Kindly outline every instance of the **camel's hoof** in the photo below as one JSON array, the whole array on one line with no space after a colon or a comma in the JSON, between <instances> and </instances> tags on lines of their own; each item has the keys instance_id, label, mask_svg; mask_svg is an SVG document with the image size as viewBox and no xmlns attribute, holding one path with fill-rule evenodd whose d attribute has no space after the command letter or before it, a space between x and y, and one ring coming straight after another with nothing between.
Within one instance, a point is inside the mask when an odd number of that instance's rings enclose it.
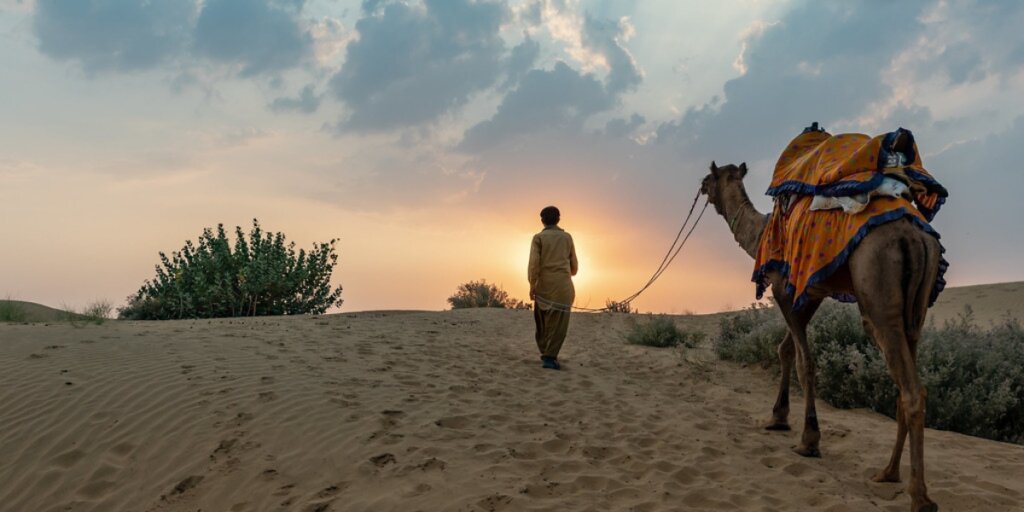
<instances>
[{"instance_id":1,"label":"camel's hoof","mask_svg":"<svg viewBox=\"0 0 1024 512\"><path fill-rule=\"evenodd\" d=\"M929 502L919 505L914 505L911 509L915 512L937 512L939 509L938 505L933 502L929 501Z\"/></svg>"},{"instance_id":2,"label":"camel's hoof","mask_svg":"<svg viewBox=\"0 0 1024 512\"><path fill-rule=\"evenodd\" d=\"M771 431L789 431L792 429L788 423L776 421L765 425L764 429Z\"/></svg>"},{"instance_id":3,"label":"camel's hoof","mask_svg":"<svg viewBox=\"0 0 1024 512\"><path fill-rule=\"evenodd\" d=\"M872 481L878 483L896 483L901 482L901 480L899 472L895 472L891 473L887 471L883 470L878 473L872 477Z\"/></svg>"},{"instance_id":4,"label":"camel's hoof","mask_svg":"<svg viewBox=\"0 0 1024 512\"><path fill-rule=\"evenodd\" d=\"M821 454L820 450L814 446L799 446L793 449L794 452L804 457L820 458Z\"/></svg>"}]
</instances>

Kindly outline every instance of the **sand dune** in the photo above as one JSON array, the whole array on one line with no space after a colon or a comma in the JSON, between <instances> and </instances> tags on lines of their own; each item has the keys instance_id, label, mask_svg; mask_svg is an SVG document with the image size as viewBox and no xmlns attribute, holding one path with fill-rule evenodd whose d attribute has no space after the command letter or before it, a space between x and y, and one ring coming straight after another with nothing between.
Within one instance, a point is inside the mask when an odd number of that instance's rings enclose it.
<instances>
[{"instance_id":1,"label":"sand dune","mask_svg":"<svg viewBox=\"0 0 1024 512\"><path fill-rule=\"evenodd\" d=\"M929 317L939 323L949 319L955 319L959 315L964 314L964 306L970 306L973 311L973 315L980 325L987 326L995 322L1000 322L1009 317L1024 318L1024 282L1010 282L948 288L941 293L935 305L929 310Z\"/></svg>"},{"instance_id":2,"label":"sand dune","mask_svg":"<svg viewBox=\"0 0 1024 512\"><path fill-rule=\"evenodd\" d=\"M766 373L712 360L708 351L624 346L620 333L625 327L623 315L576 315L564 354L565 372L541 370L532 342L530 312L465 310L440 313L368 313L299 318L157 322L115 322L78 328L68 325L0 325L0 509L7 511L273 511L598 510L905 511L910 505L902 484L873 484L868 475L884 464L896 430L893 421L867 411L840 411L821 404L824 459L805 459L789 452L799 433L768 433L757 428L770 410L774 383ZM925 443L931 496L946 510L1014 511L1024 508L1024 448L929 429Z\"/></svg>"}]
</instances>

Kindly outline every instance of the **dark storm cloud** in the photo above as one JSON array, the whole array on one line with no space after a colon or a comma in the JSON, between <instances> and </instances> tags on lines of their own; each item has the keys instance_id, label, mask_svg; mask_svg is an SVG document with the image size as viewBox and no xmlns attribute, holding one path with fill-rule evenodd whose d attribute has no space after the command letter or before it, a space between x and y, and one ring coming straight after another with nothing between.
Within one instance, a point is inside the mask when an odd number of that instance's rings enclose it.
<instances>
[{"instance_id":1,"label":"dark storm cloud","mask_svg":"<svg viewBox=\"0 0 1024 512\"><path fill-rule=\"evenodd\" d=\"M320 105L321 99L320 95L315 93L314 86L310 84L304 87L297 97L281 97L274 100L270 105L271 110L278 112L291 112L312 113L316 111Z\"/></svg>"},{"instance_id":2,"label":"dark storm cloud","mask_svg":"<svg viewBox=\"0 0 1024 512\"><path fill-rule=\"evenodd\" d=\"M298 16L304 4L303 0L207 0L200 5L196 0L40 0L35 7L33 26L42 53L54 59L78 61L87 72L116 71L122 72L149 69L177 60L201 57L219 63L240 66L243 76L274 72L299 65L312 51L312 37L301 26Z\"/></svg>"},{"instance_id":3,"label":"dark storm cloud","mask_svg":"<svg viewBox=\"0 0 1024 512\"><path fill-rule=\"evenodd\" d=\"M776 24L766 27L762 33L747 42L747 53L742 57L748 72L727 82L720 103L690 109L678 120L663 124L658 131L658 141L673 144L691 156L729 161L752 160L769 157L811 121L820 121L827 127L836 120L852 119L866 113L866 107L891 97L891 89L883 79L894 58L920 34L922 27L919 17L925 5L921 2L859 3L806 1L797 5Z\"/></svg>"},{"instance_id":4,"label":"dark storm cloud","mask_svg":"<svg viewBox=\"0 0 1024 512\"><path fill-rule=\"evenodd\" d=\"M242 76L281 71L298 65L311 54L313 41L311 35L300 25L298 16L304 2L295 0L206 0L197 22L195 34L195 49L198 54L217 62L240 65Z\"/></svg>"},{"instance_id":5,"label":"dark storm cloud","mask_svg":"<svg viewBox=\"0 0 1024 512\"><path fill-rule=\"evenodd\" d=\"M195 1L171 0L154 2L135 0L40 0L36 3L33 25L34 32L39 41L39 48L42 53L57 60L77 60L87 72L108 71L133 71L153 68L178 55L187 45L195 12Z\"/></svg>"},{"instance_id":6,"label":"dark storm cloud","mask_svg":"<svg viewBox=\"0 0 1024 512\"><path fill-rule=\"evenodd\" d=\"M486 1L456 0L425 0L422 6L404 3L376 1L364 3L363 16L355 25L359 38L347 45L345 65L330 81L332 93L347 105L350 114L338 126L343 131L378 131L432 122L468 102L473 94L493 86L502 74L502 65L507 51L499 32L501 25L511 17L505 4Z\"/></svg>"}]
</instances>

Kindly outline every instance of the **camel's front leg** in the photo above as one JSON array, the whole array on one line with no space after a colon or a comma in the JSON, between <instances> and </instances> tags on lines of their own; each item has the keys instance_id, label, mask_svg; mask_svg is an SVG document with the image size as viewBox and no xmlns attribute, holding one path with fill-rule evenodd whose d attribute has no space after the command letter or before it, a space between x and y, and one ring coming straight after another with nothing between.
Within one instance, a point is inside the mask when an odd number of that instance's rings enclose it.
<instances>
[{"instance_id":1,"label":"camel's front leg","mask_svg":"<svg viewBox=\"0 0 1024 512\"><path fill-rule=\"evenodd\" d=\"M809 300L800 311L792 311L792 298L783 295L779 289L773 290L778 305L786 320L796 348L797 370L804 393L805 405L805 421L800 444L794 448L795 452L806 457L820 457L819 441L821 436L816 414L815 395L815 365L806 336L806 327L820 305L820 300Z\"/></svg>"},{"instance_id":2,"label":"camel's front leg","mask_svg":"<svg viewBox=\"0 0 1024 512\"><path fill-rule=\"evenodd\" d=\"M791 429L788 423L791 372L793 366L795 354L795 349L792 335L787 331L786 335L778 347L778 353L781 369L781 377L777 399L773 408L771 421L764 427L768 430L783 431L788 431Z\"/></svg>"}]
</instances>

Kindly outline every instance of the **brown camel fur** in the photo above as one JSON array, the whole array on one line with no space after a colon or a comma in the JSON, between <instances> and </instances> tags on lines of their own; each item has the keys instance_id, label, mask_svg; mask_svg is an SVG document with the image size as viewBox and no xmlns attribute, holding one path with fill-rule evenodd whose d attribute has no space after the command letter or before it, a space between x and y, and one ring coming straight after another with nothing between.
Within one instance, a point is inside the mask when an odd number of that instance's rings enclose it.
<instances>
[{"instance_id":1,"label":"brown camel fur","mask_svg":"<svg viewBox=\"0 0 1024 512\"><path fill-rule=\"evenodd\" d=\"M805 421L800 443L794 450L802 456L818 457L820 434L815 408L815 368L806 337L807 325L823 300L834 292L852 293L856 297L865 329L883 353L889 372L899 391L897 407L897 438L888 464L873 480L880 482L900 482L900 461L906 436L910 435L911 478L908 488L914 512L931 512L939 509L928 497L924 479L923 438L926 392L920 380L916 366L916 354L932 290L938 276L941 248L937 240L903 218L873 228L852 253L846 264L828 279L807 289L809 299L801 310L793 311L794 298L786 293L787 279L778 272L768 274L774 298L786 321L789 331L778 348L782 371L782 379L771 422L765 427L771 430L788 430L790 372L795 358L797 374L804 391L805 405ZM702 190L716 210L727 222L737 242L751 257L756 257L761 234L767 225L768 217L755 209L742 183L748 169L745 164L718 167L712 162L711 173L703 179Z\"/></svg>"}]
</instances>

